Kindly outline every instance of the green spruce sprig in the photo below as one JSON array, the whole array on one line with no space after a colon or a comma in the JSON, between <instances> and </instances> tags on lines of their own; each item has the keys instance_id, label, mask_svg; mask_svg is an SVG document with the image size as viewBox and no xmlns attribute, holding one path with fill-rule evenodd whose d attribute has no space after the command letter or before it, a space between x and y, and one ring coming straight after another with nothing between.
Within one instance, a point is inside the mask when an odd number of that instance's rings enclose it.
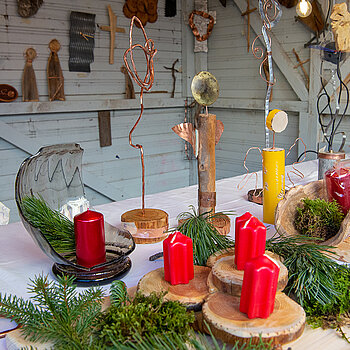
<instances>
[{"instance_id":1,"label":"green spruce sprig","mask_svg":"<svg viewBox=\"0 0 350 350\"><path fill-rule=\"evenodd\" d=\"M73 284L74 278L64 276L58 278L58 282L49 281L47 276L40 275L31 280L32 284L29 285L28 290L32 295L28 301L14 296L8 296L0 294L0 314L22 325L22 334L31 341L37 342L52 342L56 349L76 349L83 350L91 348L93 339L92 335L95 329L97 316L101 315L101 307L103 299L103 292L101 288L90 288L85 290L79 294L76 290L76 286Z\"/></svg>"},{"instance_id":2,"label":"green spruce sprig","mask_svg":"<svg viewBox=\"0 0 350 350\"><path fill-rule=\"evenodd\" d=\"M329 257L334 255L332 247L324 246L317 244L315 238L300 235L292 236L279 236L277 234L266 242L266 249L275 253L284 258L283 264L287 267L289 275L288 284L286 288L287 292L294 294L299 304L304 305L305 301L314 300L323 305L331 303L339 294L335 284L333 276L339 265Z\"/></svg>"},{"instance_id":3,"label":"green spruce sprig","mask_svg":"<svg viewBox=\"0 0 350 350\"><path fill-rule=\"evenodd\" d=\"M48 207L48 206L42 197L26 196L21 200L21 207L24 215L31 225L39 229L49 242L55 251L60 254L71 254L75 252L74 223L62 214Z\"/></svg>"},{"instance_id":4,"label":"green spruce sprig","mask_svg":"<svg viewBox=\"0 0 350 350\"><path fill-rule=\"evenodd\" d=\"M114 306L125 306L130 300L127 289L126 285L123 281L119 280L114 280L116 281L113 281L110 288L110 292L111 304Z\"/></svg>"},{"instance_id":5,"label":"green spruce sprig","mask_svg":"<svg viewBox=\"0 0 350 350\"><path fill-rule=\"evenodd\" d=\"M234 246L234 241L223 235L220 235L216 228L211 222L212 218L222 215L224 213L209 213L211 212L200 214L195 210L194 206L189 206L192 211L180 213L177 219L185 219L185 221L176 228L176 230L191 238L193 242L194 261L195 265L205 266L208 258L217 251L227 249ZM231 212L225 214L232 214Z\"/></svg>"}]
</instances>

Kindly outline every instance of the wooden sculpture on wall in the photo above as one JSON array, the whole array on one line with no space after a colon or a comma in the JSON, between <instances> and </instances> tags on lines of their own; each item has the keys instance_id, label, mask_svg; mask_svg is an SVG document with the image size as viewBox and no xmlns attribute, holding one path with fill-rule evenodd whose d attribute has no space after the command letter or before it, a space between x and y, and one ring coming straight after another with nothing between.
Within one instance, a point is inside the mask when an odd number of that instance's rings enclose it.
<instances>
[{"instance_id":1,"label":"wooden sculpture on wall","mask_svg":"<svg viewBox=\"0 0 350 350\"><path fill-rule=\"evenodd\" d=\"M115 34L116 32L121 33L125 33L125 29L117 27L117 18L115 14L114 14L110 5L108 5L109 22L109 26L104 26L106 25L100 26L101 30L110 32L110 49L109 60L109 64L113 64L114 62L114 56L115 38Z\"/></svg>"},{"instance_id":2,"label":"wooden sculpture on wall","mask_svg":"<svg viewBox=\"0 0 350 350\"><path fill-rule=\"evenodd\" d=\"M123 74L124 74L125 78L125 98L128 99L135 99L135 93L133 83L129 75L128 71L125 66L122 66L120 69Z\"/></svg>"},{"instance_id":3,"label":"wooden sculpture on wall","mask_svg":"<svg viewBox=\"0 0 350 350\"><path fill-rule=\"evenodd\" d=\"M17 4L18 8L17 10L19 15L22 17L26 18L32 16L37 13L38 10L41 6L43 2L43 0L17 0Z\"/></svg>"},{"instance_id":4,"label":"wooden sculpture on wall","mask_svg":"<svg viewBox=\"0 0 350 350\"><path fill-rule=\"evenodd\" d=\"M347 3L341 3L333 5L332 13L330 17L332 21L331 24L333 33L335 37L337 49L341 51L350 51L350 14L347 9Z\"/></svg>"},{"instance_id":5,"label":"wooden sculpture on wall","mask_svg":"<svg viewBox=\"0 0 350 350\"><path fill-rule=\"evenodd\" d=\"M126 18L131 18L136 15L141 21L143 26L146 26L147 22L152 23L156 22L158 18L157 11L158 0L126 0L123 8L123 12ZM140 28L139 24L135 23L136 26Z\"/></svg>"},{"instance_id":6,"label":"wooden sculpture on wall","mask_svg":"<svg viewBox=\"0 0 350 350\"><path fill-rule=\"evenodd\" d=\"M64 79L57 52L59 51L61 46L58 40L54 39L50 41L49 46L51 52L48 60L47 69L48 88L49 98L50 101L58 100L63 101L65 100L64 87Z\"/></svg>"},{"instance_id":7,"label":"wooden sculpture on wall","mask_svg":"<svg viewBox=\"0 0 350 350\"><path fill-rule=\"evenodd\" d=\"M25 52L25 57L26 61L22 76L22 100L25 102L35 101L39 101L39 98L37 86L35 73L32 65L32 61L36 58L37 54L34 48L28 48Z\"/></svg>"}]
</instances>

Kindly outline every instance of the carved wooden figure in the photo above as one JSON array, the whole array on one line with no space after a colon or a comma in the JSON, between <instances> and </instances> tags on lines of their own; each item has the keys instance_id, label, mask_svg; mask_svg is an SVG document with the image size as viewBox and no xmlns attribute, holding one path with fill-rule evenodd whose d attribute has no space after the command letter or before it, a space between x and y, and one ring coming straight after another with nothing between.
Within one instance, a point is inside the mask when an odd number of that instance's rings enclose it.
<instances>
[{"instance_id":1,"label":"carved wooden figure","mask_svg":"<svg viewBox=\"0 0 350 350\"><path fill-rule=\"evenodd\" d=\"M33 70L32 62L37 56L36 52L34 48L28 48L25 52L25 57L26 61L22 77L22 100L25 102L35 101L39 101L39 97L34 69Z\"/></svg>"},{"instance_id":2,"label":"carved wooden figure","mask_svg":"<svg viewBox=\"0 0 350 350\"><path fill-rule=\"evenodd\" d=\"M347 9L347 3L341 3L333 5L332 13L330 17L332 21L331 24L333 33L335 37L337 49L341 51L350 51L350 14Z\"/></svg>"},{"instance_id":3,"label":"carved wooden figure","mask_svg":"<svg viewBox=\"0 0 350 350\"><path fill-rule=\"evenodd\" d=\"M51 52L48 60L47 69L48 88L49 98L50 101L58 100L63 101L65 100L64 87L64 79L57 52L60 50L60 44L57 39L50 40L49 47Z\"/></svg>"}]
</instances>

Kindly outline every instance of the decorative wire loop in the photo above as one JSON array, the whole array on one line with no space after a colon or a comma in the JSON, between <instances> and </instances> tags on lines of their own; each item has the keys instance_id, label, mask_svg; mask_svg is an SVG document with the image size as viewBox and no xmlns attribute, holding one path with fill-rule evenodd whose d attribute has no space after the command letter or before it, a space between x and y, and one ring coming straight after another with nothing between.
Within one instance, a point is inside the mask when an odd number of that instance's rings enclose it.
<instances>
[{"instance_id":1,"label":"decorative wire loop","mask_svg":"<svg viewBox=\"0 0 350 350\"><path fill-rule=\"evenodd\" d=\"M141 88L140 95L140 101L141 109L140 114L137 120L129 133L129 144L135 148L140 149L141 160L142 170L142 210L143 214L145 213L144 209L145 205L144 203L145 191L145 178L144 157L144 153L142 145L138 144L133 144L132 139L132 134L139 122L142 116L144 108L143 103L143 90L149 91L153 85L154 79L154 69L153 58L157 51L154 46L154 43L152 39L148 39L142 23L138 17L133 16L130 23L129 40L129 48L125 51L124 56L124 61L126 68L133 79ZM133 50L136 48L140 48L144 53L146 61L147 68L146 73L144 79L141 79L137 71L133 55ZM133 30L133 26L135 21L137 21L143 33L145 40L145 45L137 44L133 44L132 39ZM130 55L131 69L128 62L128 54Z\"/></svg>"},{"instance_id":2,"label":"decorative wire loop","mask_svg":"<svg viewBox=\"0 0 350 350\"><path fill-rule=\"evenodd\" d=\"M290 147L288 152L287 153L286 158L287 158L293 148L297 143L298 141L302 142L303 145L305 150L304 149L304 154L300 161L297 161L292 164L292 169L294 169L287 172L287 176L289 180L292 185L292 187L288 187L288 189L289 189L295 186L295 185L291 178L290 174L293 174L297 176L301 179L305 178L304 177L304 174L299 170L295 168L295 165L298 164L302 163L306 158L306 146L302 138L297 138L291 147Z\"/></svg>"},{"instance_id":3,"label":"decorative wire loop","mask_svg":"<svg viewBox=\"0 0 350 350\"><path fill-rule=\"evenodd\" d=\"M249 180L254 173L256 180L254 194L257 189L258 185L258 176L257 172L255 172L249 173L249 170L247 166L246 167L246 162L248 155L250 151L255 149L259 151L262 158L262 152L260 148L258 147L252 147L248 149L245 156L243 165L247 172L246 173L241 181L237 186L237 189L240 190L244 188Z\"/></svg>"}]
</instances>

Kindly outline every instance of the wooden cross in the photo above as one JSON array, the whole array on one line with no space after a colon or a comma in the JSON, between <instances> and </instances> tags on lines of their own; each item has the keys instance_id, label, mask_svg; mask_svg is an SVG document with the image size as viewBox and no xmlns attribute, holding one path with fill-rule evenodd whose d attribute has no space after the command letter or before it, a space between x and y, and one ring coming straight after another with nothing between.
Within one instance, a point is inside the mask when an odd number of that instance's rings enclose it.
<instances>
[{"instance_id":1,"label":"wooden cross","mask_svg":"<svg viewBox=\"0 0 350 350\"><path fill-rule=\"evenodd\" d=\"M100 26L101 30L110 32L110 48L109 63L112 64L114 63L114 54L115 36L115 32L124 33L125 33L125 29L123 28L119 28L116 26L117 22L117 18L115 14L113 12L110 5L108 5L109 23L111 24L108 26L104 26L106 25Z\"/></svg>"},{"instance_id":2,"label":"wooden cross","mask_svg":"<svg viewBox=\"0 0 350 350\"><path fill-rule=\"evenodd\" d=\"M247 0L247 6L246 11L241 14L242 17L247 16L247 52L249 52L250 46L250 14L258 9L256 8L250 8L250 5L249 0Z\"/></svg>"},{"instance_id":3,"label":"wooden cross","mask_svg":"<svg viewBox=\"0 0 350 350\"><path fill-rule=\"evenodd\" d=\"M309 88L309 78L308 74L303 66L303 64L307 63L310 60L308 59L304 61L301 61L299 56L293 47L293 50L292 50L295 56L298 63L294 68L294 69L300 66L302 70L304 75L307 82L307 88Z\"/></svg>"}]
</instances>

